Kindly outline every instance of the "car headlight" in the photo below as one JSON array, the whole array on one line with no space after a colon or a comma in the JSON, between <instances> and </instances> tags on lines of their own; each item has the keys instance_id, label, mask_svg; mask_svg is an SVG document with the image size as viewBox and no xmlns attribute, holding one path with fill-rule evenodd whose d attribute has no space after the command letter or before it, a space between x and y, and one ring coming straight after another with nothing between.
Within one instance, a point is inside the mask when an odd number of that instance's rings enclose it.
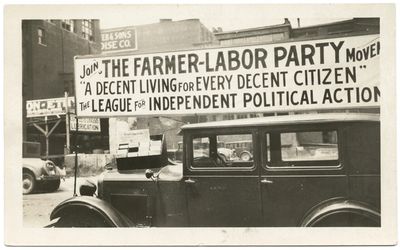
<instances>
[{"instance_id":1,"label":"car headlight","mask_svg":"<svg viewBox=\"0 0 400 250\"><path fill-rule=\"evenodd\" d=\"M55 172L55 167L54 163L50 161L46 161L44 165L44 170L45 174L49 175L53 175Z\"/></svg>"},{"instance_id":2,"label":"car headlight","mask_svg":"<svg viewBox=\"0 0 400 250\"><path fill-rule=\"evenodd\" d=\"M54 163L53 163L49 161L47 161L45 165L46 169L50 171L54 170L55 168L55 167Z\"/></svg>"}]
</instances>

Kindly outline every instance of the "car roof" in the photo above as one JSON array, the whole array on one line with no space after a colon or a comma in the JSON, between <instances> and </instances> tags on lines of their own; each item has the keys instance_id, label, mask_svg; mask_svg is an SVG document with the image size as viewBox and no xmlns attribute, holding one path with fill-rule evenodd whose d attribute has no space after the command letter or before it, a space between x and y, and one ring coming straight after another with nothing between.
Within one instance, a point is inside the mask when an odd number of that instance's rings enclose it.
<instances>
[{"instance_id":1,"label":"car roof","mask_svg":"<svg viewBox=\"0 0 400 250\"><path fill-rule=\"evenodd\" d=\"M364 113L319 113L317 114L302 114L290 115L274 116L255 118L228 120L210 122L198 123L184 125L181 127L181 131L186 130L208 128L228 128L232 127L255 126L272 126L279 125L302 124L324 123L339 122L380 122L380 114Z\"/></svg>"}]
</instances>

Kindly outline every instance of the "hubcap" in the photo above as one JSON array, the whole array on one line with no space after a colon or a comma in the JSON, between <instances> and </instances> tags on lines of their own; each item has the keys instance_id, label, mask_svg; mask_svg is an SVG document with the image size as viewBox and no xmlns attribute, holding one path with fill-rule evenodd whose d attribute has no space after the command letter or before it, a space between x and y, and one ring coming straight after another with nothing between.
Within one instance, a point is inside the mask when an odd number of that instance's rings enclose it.
<instances>
[{"instance_id":1,"label":"hubcap","mask_svg":"<svg viewBox=\"0 0 400 250\"><path fill-rule=\"evenodd\" d=\"M241 158L242 158L243 161L249 161L250 159L250 155L246 153L247 154L243 154Z\"/></svg>"},{"instance_id":2,"label":"hubcap","mask_svg":"<svg viewBox=\"0 0 400 250\"><path fill-rule=\"evenodd\" d=\"M32 188L33 182L30 176L24 175L23 178L23 189L24 193L26 193L30 192Z\"/></svg>"}]
</instances>

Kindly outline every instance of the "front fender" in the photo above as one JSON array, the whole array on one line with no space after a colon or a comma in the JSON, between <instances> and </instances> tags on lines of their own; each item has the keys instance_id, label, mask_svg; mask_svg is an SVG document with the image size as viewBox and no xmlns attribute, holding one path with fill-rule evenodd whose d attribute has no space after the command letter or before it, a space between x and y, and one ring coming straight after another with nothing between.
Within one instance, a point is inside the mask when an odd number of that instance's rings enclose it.
<instances>
[{"instance_id":1,"label":"front fender","mask_svg":"<svg viewBox=\"0 0 400 250\"><path fill-rule=\"evenodd\" d=\"M79 208L85 209L89 209L93 212L97 213L99 215L113 227L131 227L135 225L126 217L108 203L102 200L95 197L85 196L77 196L66 200L62 202L54 208L50 216L50 221L57 218L62 217L65 213L72 212L68 210Z\"/></svg>"},{"instance_id":2,"label":"front fender","mask_svg":"<svg viewBox=\"0 0 400 250\"><path fill-rule=\"evenodd\" d=\"M359 215L364 216L376 222L380 223L380 213L370 206L364 203L356 201L343 198L337 198L328 200L319 204L311 209L303 218L299 226L304 227L310 227L328 216L339 212L352 213Z\"/></svg>"},{"instance_id":3,"label":"front fender","mask_svg":"<svg viewBox=\"0 0 400 250\"><path fill-rule=\"evenodd\" d=\"M24 164L23 167L23 172L25 171L29 171L33 173L36 180L40 180L40 176L42 175L42 169L41 167L37 168L39 167L32 167L34 166Z\"/></svg>"}]
</instances>

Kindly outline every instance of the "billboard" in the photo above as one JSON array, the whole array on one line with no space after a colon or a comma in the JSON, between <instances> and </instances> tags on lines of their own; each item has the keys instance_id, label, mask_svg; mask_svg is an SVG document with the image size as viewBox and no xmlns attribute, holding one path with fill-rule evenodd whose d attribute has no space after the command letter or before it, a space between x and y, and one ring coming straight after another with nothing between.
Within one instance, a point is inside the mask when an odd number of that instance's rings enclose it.
<instances>
[{"instance_id":1,"label":"billboard","mask_svg":"<svg viewBox=\"0 0 400 250\"><path fill-rule=\"evenodd\" d=\"M379 65L380 46L379 35L358 36L238 47L218 48L136 55L114 55L95 57L79 57L75 59L75 83L78 116L130 116L172 114L180 115L222 113L295 111L305 110L372 107L378 107L380 100Z\"/></svg>"},{"instance_id":2,"label":"billboard","mask_svg":"<svg viewBox=\"0 0 400 250\"><path fill-rule=\"evenodd\" d=\"M41 117L53 115L61 115L66 114L66 100L65 96L60 98L42 99L30 100L26 101L26 108L27 116L28 118L33 117ZM74 112L75 107L74 102L74 97L68 97L68 104L69 112Z\"/></svg>"},{"instance_id":3,"label":"billboard","mask_svg":"<svg viewBox=\"0 0 400 250\"><path fill-rule=\"evenodd\" d=\"M124 27L126 28L109 29L101 30L101 48L102 52L111 52L131 50L137 50L137 36L136 29L131 27Z\"/></svg>"}]
</instances>

